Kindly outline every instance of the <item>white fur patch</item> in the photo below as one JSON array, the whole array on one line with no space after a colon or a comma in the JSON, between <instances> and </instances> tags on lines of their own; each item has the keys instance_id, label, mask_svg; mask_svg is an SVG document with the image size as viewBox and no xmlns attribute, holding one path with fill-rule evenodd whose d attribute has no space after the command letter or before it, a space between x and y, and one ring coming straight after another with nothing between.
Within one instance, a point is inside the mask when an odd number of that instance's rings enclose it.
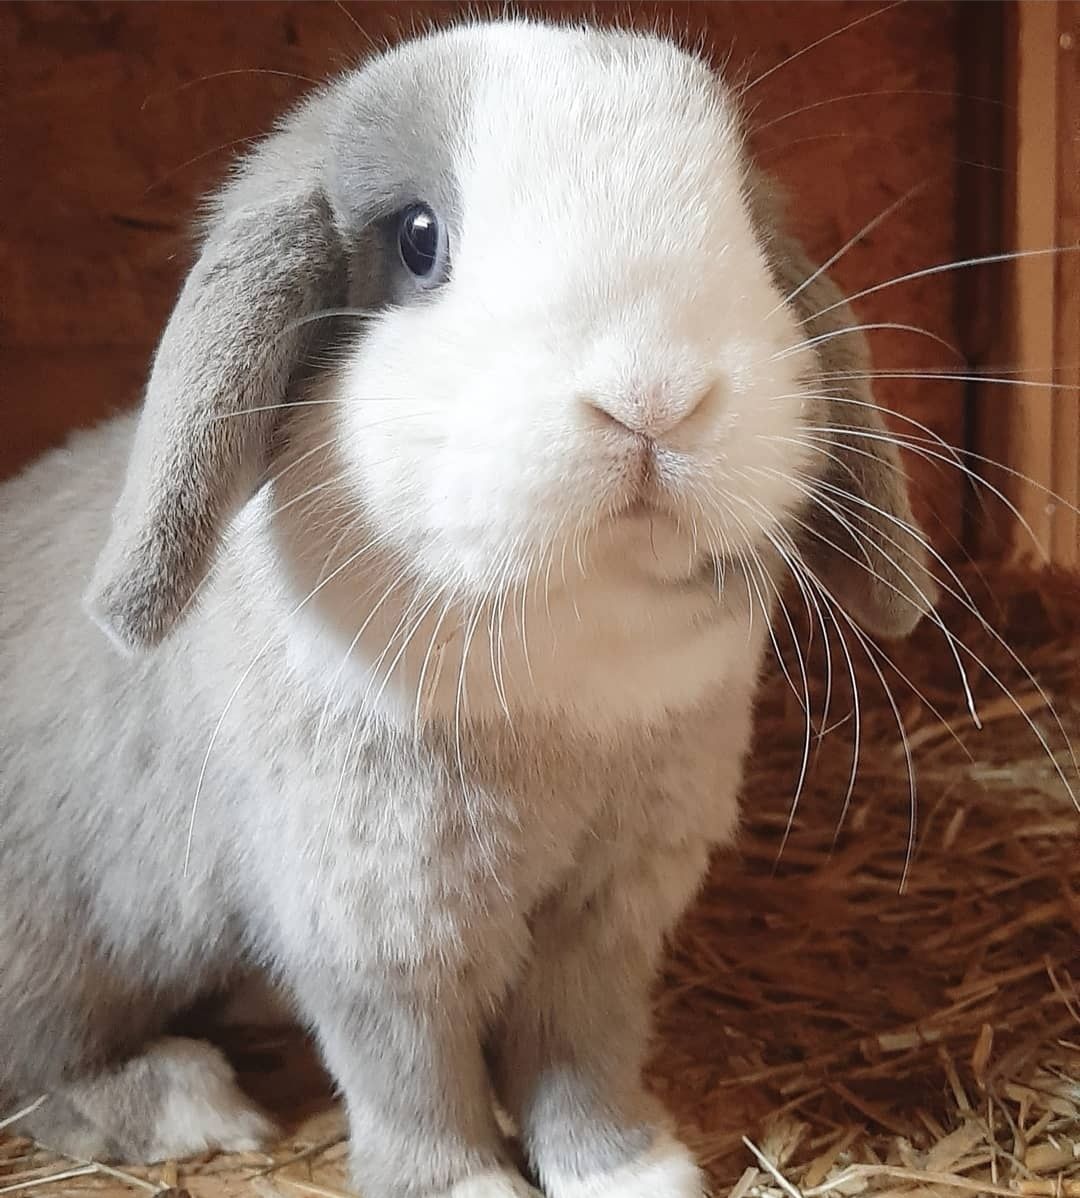
<instances>
[{"instance_id":1,"label":"white fur patch","mask_svg":"<svg viewBox=\"0 0 1080 1198\"><path fill-rule=\"evenodd\" d=\"M664 1135L645 1156L632 1163L605 1174L579 1179L548 1175L545 1180L547 1198L703 1198L705 1191L703 1178L687 1147Z\"/></svg>"},{"instance_id":2,"label":"white fur patch","mask_svg":"<svg viewBox=\"0 0 1080 1198\"><path fill-rule=\"evenodd\" d=\"M519 1175L503 1170L487 1172L454 1185L442 1198L541 1198L538 1192L526 1183Z\"/></svg>"},{"instance_id":3,"label":"white fur patch","mask_svg":"<svg viewBox=\"0 0 1080 1198\"><path fill-rule=\"evenodd\" d=\"M748 603L770 601L769 588L732 570L732 597L701 567L766 545L774 524L805 497L798 474L812 453L800 440L808 357L801 329L774 282L744 199L742 147L732 109L704 64L663 42L512 24L449 33L475 53L475 86L447 144L460 197L460 218L451 232L452 280L423 303L394 307L369 325L339 370L326 377L294 459L265 503L277 512L291 577L290 606L306 605L288 627L293 658L324 690L329 676L343 703L381 709L396 721L497 719L553 712L594 733L663 720L729 683L728 671L754 662L762 644L747 645Z\"/></svg>"},{"instance_id":4,"label":"white fur patch","mask_svg":"<svg viewBox=\"0 0 1080 1198\"><path fill-rule=\"evenodd\" d=\"M154 1138L147 1153L147 1160L181 1159L212 1150L232 1152L253 1151L275 1136L274 1124L236 1086L234 1071L220 1051L206 1042L180 1038L166 1038L157 1042L151 1050L158 1075L166 1090L154 1127Z\"/></svg>"}]
</instances>

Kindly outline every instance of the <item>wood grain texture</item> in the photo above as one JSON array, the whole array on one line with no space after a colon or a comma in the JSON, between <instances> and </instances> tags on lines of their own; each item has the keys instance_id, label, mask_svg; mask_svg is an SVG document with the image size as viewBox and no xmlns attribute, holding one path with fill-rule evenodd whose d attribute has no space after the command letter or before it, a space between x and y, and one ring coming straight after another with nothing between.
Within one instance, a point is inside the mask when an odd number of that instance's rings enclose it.
<instances>
[{"instance_id":1,"label":"wood grain texture","mask_svg":"<svg viewBox=\"0 0 1080 1198\"><path fill-rule=\"evenodd\" d=\"M60 3L37 0L0 6L9 62L0 240L6 278L3 320L5 435L0 443L0 473L9 472L77 426L138 398L138 383L189 259L189 230L200 196L222 176L232 152L268 129L275 116L321 79L415 28L461 15L464 6L451 3L118 3ZM525 4L527 11L661 27L704 47L738 79L763 78L751 89L753 142L761 161L787 184L796 226L817 258L827 258L885 209L918 187L896 212L844 254L833 273L853 294L955 256L956 4L918 0L890 9L851 0L763 0L753 3ZM947 273L883 288L856 301L857 312L867 322L909 324L954 343L956 274ZM954 443L963 436L963 387L952 381L881 378L877 395L887 405ZM877 368L887 373L954 369L958 361L938 343L910 332L878 330L872 333ZM962 492L955 471L915 461L917 506L947 542L959 529Z\"/></svg>"},{"instance_id":2,"label":"wood grain texture","mask_svg":"<svg viewBox=\"0 0 1080 1198\"><path fill-rule=\"evenodd\" d=\"M1080 257L1075 252L1062 254L1056 261L1055 282L1054 346L1055 382L1069 389L1060 399L1053 459L1053 486L1066 502L1058 506L1051 538L1054 562L1075 568L1080 566L1080 429ZM1069 0L1058 5L1057 51L1057 117L1056 244L1080 249L1080 0Z\"/></svg>"},{"instance_id":3,"label":"wood grain texture","mask_svg":"<svg viewBox=\"0 0 1080 1198\"><path fill-rule=\"evenodd\" d=\"M1080 561L1080 363L1080 101L1080 4L1075 0L1010 4L1006 45L1006 184L1000 248L1021 254L1003 275L996 374L1017 378L1017 386L981 385L976 403L989 414L977 431L974 449L1005 466L985 472L1014 507L992 508L984 541L1023 560L1075 567Z\"/></svg>"}]
</instances>

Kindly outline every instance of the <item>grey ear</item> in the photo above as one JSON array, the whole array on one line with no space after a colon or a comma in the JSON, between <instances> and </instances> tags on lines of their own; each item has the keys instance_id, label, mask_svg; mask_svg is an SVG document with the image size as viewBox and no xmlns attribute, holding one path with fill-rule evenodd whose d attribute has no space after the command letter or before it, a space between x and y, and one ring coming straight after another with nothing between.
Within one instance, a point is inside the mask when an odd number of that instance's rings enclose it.
<instances>
[{"instance_id":1,"label":"grey ear","mask_svg":"<svg viewBox=\"0 0 1080 1198\"><path fill-rule=\"evenodd\" d=\"M839 430L822 435L819 468L821 503L812 503L805 516L800 545L804 561L849 614L869 632L886 638L907 635L935 604L939 591L928 569L926 542L914 519L901 460L873 397L869 376L871 368L868 344L839 288L810 262L800 244L779 230L778 201L768 184L759 179L752 201L768 252L775 282L802 323L807 339L824 338L814 345L821 375L814 390L824 398L810 405L824 418L818 422Z\"/></svg>"},{"instance_id":2,"label":"grey ear","mask_svg":"<svg viewBox=\"0 0 1080 1198\"><path fill-rule=\"evenodd\" d=\"M165 637L207 573L224 527L257 486L265 468L276 412L268 409L283 402L311 331L302 318L340 301L344 283L344 260L328 202L318 185L316 167L308 153L291 154L289 141L282 134L262 148L221 196L200 255L183 287L156 353L123 489L114 513L112 528L85 599L90 612L115 641L129 650L153 646Z\"/></svg>"}]
</instances>

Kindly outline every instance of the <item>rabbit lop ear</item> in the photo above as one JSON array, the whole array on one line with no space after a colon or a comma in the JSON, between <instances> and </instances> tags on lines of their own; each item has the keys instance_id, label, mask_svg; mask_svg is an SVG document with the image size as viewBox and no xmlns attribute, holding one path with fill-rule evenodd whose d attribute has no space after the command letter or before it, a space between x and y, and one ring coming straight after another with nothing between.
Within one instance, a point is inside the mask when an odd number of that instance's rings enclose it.
<instances>
[{"instance_id":1,"label":"rabbit lop ear","mask_svg":"<svg viewBox=\"0 0 1080 1198\"><path fill-rule=\"evenodd\" d=\"M225 526L255 489L265 469L278 405L284 403L311 329L303 318L342 299L345 271L343 254L311 150L289 148L296 143L281 133L260 149L218 199L199 258L186 280L156 352L123 488L114 512L110 537L99 559L85 602L92 616L121 647L131 651L154 646L166 636L209 569Z\"/></svg>"},{"instance_id":2,"label":"rabbit lop ear","mask_svg":"<svg viewBox=\"0 0 1080 1198\"><path fill-rule=\"evenodd\" d=\"M808 410L817 414L811 421L827 430L814 434L816 486L800 535L803 562L847 612L871 634L889 638L905 636L934 607L939 591L929 570L928 541L915 523L901 460L870 388L871 363L868 344L839 288L810 262L800 243L780 231L775 198L760 181L756 207L776 285L788 301L817 357L818 377L809 381L815 395Z\"/></svg>"}]
</instances>

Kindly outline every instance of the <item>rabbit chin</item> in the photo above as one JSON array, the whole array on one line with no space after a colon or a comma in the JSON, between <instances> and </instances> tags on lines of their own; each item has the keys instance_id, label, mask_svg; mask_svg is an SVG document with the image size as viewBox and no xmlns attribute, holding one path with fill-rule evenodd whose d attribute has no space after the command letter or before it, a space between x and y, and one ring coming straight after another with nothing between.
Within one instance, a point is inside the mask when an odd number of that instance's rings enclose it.
<instances>
[{"instance_id":1,"label":"rabbit chin","mask_svg":"<svg viewBox=\"0 0 1080 1198\"><path fill-rule=\"evenodd\" d=\"M636 511L611 518L597 533L580 561L571 549L548 570L494 596L461 597L439 583L419 584L415 565L385 546L364 553L362 564L326 582L325 566L334 538L313 536L313 524L275 507L268 493L249 504L242 523L262 554L260 585L276 600L293 671L330 711L363 708L400 726L430 721L513 721L527 713L572 719L576 727L595 735L611 733L628 724L651 724L688 709L720 687L751 690L756 678L767 621L749 616L749 584L739 564L696 555L693 537L670 516ZM358 546L374 540L360 528L354 535ZM279 583L282 563L289 583L283 592Z\"/></svg>"}]
</instances>

